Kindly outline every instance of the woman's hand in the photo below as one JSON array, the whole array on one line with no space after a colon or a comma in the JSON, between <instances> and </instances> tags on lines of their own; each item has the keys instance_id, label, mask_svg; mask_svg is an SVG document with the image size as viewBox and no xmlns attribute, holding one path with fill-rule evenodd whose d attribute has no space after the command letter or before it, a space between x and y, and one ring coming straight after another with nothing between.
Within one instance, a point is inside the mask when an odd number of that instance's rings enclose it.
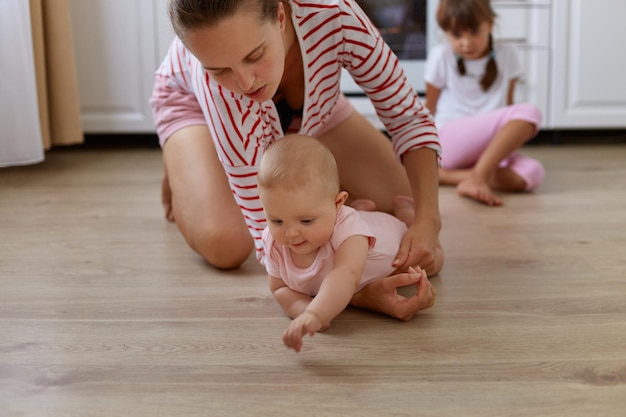
<instances>
[{"instance_id":1,"label":"woman's hand","mask_svg":"<svg viewBox=\"0 0 626 417\"><path fill-rule=\"evenodd\" d=\"M414 209L414 218L401 243L396 259L393 264L398 270L403 270L409 266L418 266L425 270L431 277L439 273L443 266L443 251L438 237L442 226L438 203L438 167L436 153L427 148L421 148L407 153L403 156L403 162L407 171L407 175L411 184Z\"/></svg>"},{"instance_id":2,"label":"woman's hand","mask_svg":"<svg viewBox=\"0 0 626 417\"><path fill-rule=\"evenodd\" d=\"M409 267L407 272L394 275L373 282L369 284L353 296L350 305L356 307L365 308L385 314L403 321L409 321L418 311L430 308L434 304L436 296L435 289L429 281L426 272L420 268ZM417 290L415 295L409 297L405 297L399 294L397 289L408 285L415 285Z\"/></svg>"},{"instance_id":3,"label":"woman's hand","mask_svg":"<svg viewBox=\"0 0 626 417\"><path fill-rule=\"evenodd\" d=\"M409 266L418 267L426 271L429 276L433 276L439 273L443 265L443 251L438 238L439 234L439 229L435 222L427 221L413 223L408 229L402 241L398 252L392 265L396 268L396 272L406 271Z\"/></svg>"}]
</instances>

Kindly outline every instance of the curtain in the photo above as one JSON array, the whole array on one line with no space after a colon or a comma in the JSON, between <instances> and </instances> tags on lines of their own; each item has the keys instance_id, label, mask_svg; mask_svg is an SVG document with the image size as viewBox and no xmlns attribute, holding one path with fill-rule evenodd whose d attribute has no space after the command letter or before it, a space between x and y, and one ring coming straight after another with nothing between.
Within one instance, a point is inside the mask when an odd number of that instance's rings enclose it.
<instances>
[{"instance_id":1,"label":"curtain","mask_svg":"<svg viewBox=\"0 0 626 417\"><path fill-rule=\"evenodd\" d=\"M40 162L44 159L43 150L55 145L66 145L83 143L83 136L72 31L69 0L0 0L0 166L21 165Z\"/></svg>"}]
</instances>

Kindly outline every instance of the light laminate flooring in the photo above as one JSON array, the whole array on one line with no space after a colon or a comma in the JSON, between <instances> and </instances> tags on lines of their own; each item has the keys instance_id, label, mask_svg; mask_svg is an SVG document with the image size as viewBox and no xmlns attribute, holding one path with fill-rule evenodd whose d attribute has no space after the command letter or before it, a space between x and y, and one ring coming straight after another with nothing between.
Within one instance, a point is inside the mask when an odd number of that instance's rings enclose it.
<instances>
[{"instance_id":1,"label":"light laminate flooring","mask_svg":"<svg viewBox=\"0 0 626 417\"><path fill-rule=\"evenodd\" d=\"M269 293L263 268L252 258L239 270L228 272L212 269L188 248L175 226L164 221L160 205L161 151L149 148L115 149L72 148L49 151L45 162L35 166L0 169L0 416L295 416L479 416L626 416L626 144L542 144L525 148L523 152L542 160L548 173L545 183L534 194L504 195L505 206L489 209L457 196L452 188L442 188L440 196L446 264L440 276L431 278L438 295L435 306L405 323L370 312L348 308L327 331L306 339L303 351L297 354L281 345L281 335L289 321Z\"/></svg>"}]
</instances>

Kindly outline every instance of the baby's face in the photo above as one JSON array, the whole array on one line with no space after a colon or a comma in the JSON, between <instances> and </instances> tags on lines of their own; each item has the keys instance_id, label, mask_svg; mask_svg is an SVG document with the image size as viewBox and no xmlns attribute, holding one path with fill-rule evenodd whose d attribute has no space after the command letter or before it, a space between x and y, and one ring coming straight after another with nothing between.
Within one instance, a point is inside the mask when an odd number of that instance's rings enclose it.
<instances>
[{"instance_id":1,"label":"baby's face","mask_svg":"<svg viewBox=\"0 0 626 417\"><path fill-rule=\"evenodd\" d=\"M303 255L315 252L330 239L334 228L338 207L335 201L335 196L331 195L325 190L306 189L290 190L277 188L271 189L259 187L260 198L265 212L270 233L275 241L284 245L297 254Z\"/></svg>"}]
</instances>

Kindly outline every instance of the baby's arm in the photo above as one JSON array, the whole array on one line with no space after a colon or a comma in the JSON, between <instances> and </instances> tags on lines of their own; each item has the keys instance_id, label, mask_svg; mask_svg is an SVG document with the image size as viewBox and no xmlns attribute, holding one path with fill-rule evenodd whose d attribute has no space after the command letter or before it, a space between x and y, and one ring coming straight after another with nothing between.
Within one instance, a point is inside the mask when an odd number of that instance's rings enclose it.
<instances>
[{"instance_id":1,"label":"baby's arm","mask_svg":"<svg viewBox=\"0 0 626 417\"><path fill-rule=\"evenodd\" d=\"M291 323L283 335L283 341L285 345L299 352L302 346L302 337L306 334L312 335L316 332L327 328L332 320L344 310L351 300L363 274L369 247L369 241L367 237L362 235L355 235L346 239L335 252L333 268L324 279L318 293L305 308L303 313L297 316Z\"/></svg>"},{"instance_id":2,"label":"baby's arm","mask_svg":"<svg viewBox=\"0 0 626 417\"><path fill-rule=\"evenodd\" d=\"M313 298L302 293L293 290L288 287L282 279L269 275L268 276L270 290L287 315L291 318L295 318L302 314Z\"/></svg>"}]
</instances>

